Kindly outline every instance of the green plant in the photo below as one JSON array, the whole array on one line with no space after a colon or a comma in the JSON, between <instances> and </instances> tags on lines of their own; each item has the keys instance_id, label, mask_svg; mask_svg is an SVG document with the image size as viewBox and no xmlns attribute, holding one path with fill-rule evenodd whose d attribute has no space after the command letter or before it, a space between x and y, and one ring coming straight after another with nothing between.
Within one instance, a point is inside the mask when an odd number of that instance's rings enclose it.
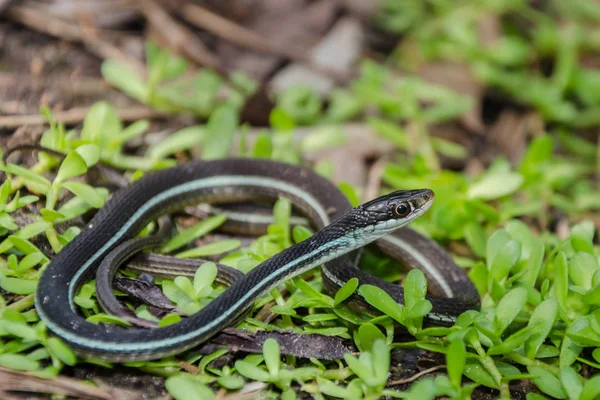
<instances>
[{"instance_id":1,"label":"green plant","mask_svg":"<svg viewBox=\"0 0 600 400\"><path fill-rule=\"evenodd\" d=\"M206 69L192 75L186 73L189 69L188 63L181 57L172 54L168 51L159 47L153 41L147 41L146 46L146 77L142 76L141 72L133 69L125 63L115 60L106 60L102 66L102 75L110 83L133 98L156 109L174 113L189 112L202 117L208 117L220 105L227 104L235 108L240 108L248 95L254 91L257 84L242 73L232 75L231 80L234 85L226 89L222 78L216 73Z\"/></svg>"}]
</instances>

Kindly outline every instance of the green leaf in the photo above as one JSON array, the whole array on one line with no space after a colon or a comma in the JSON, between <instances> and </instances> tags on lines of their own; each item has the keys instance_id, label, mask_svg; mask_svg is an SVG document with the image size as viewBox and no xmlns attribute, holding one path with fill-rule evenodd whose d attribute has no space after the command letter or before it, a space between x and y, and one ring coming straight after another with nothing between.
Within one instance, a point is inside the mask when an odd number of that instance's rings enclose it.
<instances>
[{"instance_id":1,"label":"green leaf","mask_svg":"<svg viewBox=\"0 0 600 400\"><path fill-rule=\"evenodd\" d=\"M305 86L294 86L285 90L278 96L277 103L278 108L274 109L273 111L280 109L295 122L299 124L313 124L317 119L321 111L321 101L319 95L311 87ZM275 129L279 129L283 123L278 121L276 116L271 116L271 124ZM289 127L289 122L284 125Z\"/></svg>"},{"instance_id":2,"label":"green leaf","mask_svg":"<svg viewBox=\"0 0 600 400\"><path fill-rule=\"evenodd\" d=\"M593 314L579 317L569 325L566 332L567 336L574 340L579 346L600 347L600 335L592 324Z\"/></svg>"},{"instance_id":3,"label":"green leaf","mask_svg":"<svg viewBox=\"0 0 600 400\"><path fill-rule=\"evenodd\" d=\"M101 150L107 149L111 141L119 136L123 129L121 121L119 120L116 108L107 102L102 101L94 104L90 109L84 120L84 124L81 133L81 139L97 144Z\"/></svg>"},{"instance_id":4,"label":"green leaf","mask_svg":"<svg viewBox=\"0 0 600 400\"><path fill-rule=\"evenodd\" d=\"M600 376L595 376L588 380L584 385L579 400L592 400L597 399L600 395Z\"/></svg>"},{"instance_id":5,"label":"green leaf","mask_svg":"<svg viewBox=\"0 0 600 400\"><path fill-rule=\"evenodd\" d=\"M506 354L520 346L531 337L534 329L534 327L527 327L516 332L511 335L507 338L500 344L494 346L489 349L488 352L489 355L493 355Z\"/></svg>"},{"instance_id":6,"label":"green leaf","mask_svg":"<svg viewBox=\"0 0 600 400\"><path fill-rule=\"evenodd\" d=\"M527 326L535 328L531 337L525 342L525 353L527 357L533 359L540 347L544 342L551 330L558 314L558 302L554 299L547 299L538 305L533 311Z\"/></svg>"},{"instance_id":7,"label":"green leaf","mask_svg":"<svg viewBox=\"0 0 600 400\"><path fill-rule=\"evenodd\" d=\"M344 354L344 358L350 369L361 379L366 382L371 380L373 376L370 368L365 365L354 356L348 353ZM368 354L367 352L362 354Z\"/></svg>"},{"instance_id":8,"label":"green leaf","mask_svg":"<svg viewBox=\"0 0 600 400\"><path fill-rule=\"evenodd\" d=\"M569 283L568 280L568 269L566 256L563 252L559 252L556 256L554 260L555 273L554 282L554 293L561 309L565 312L568 310L567 302L568 288Z\"/></svg>"},{"instance_id":9,"label":"green leaf","mask_svg":"<svg viewBox=\"0 0 600 400\"><path fill-rule=\"evenodd\" d=\"M530 175L539 172L541 167L549 161L552 156L553 148L553 139L548 135L543 135L535 138L531 141L523 158L521 163L520 170L524 175Z\"/></svg>"},{"instance_id":10,"label":"green leaf","mask_svg":"<svg viewBox=\"0 0 600 400\"><path fill-rule=\"evenodd\" d=\"M215 263L210 262L206 262L199 267L196 271L194 277L194 284L193 282L194 291L197 297L206 297L212 292L212 288L206 295L202 296L204 289L209 289L213 283L218 273L217 267Z\"/></svg>"},{"instance_id":11,"label":"green leaf","mask_svg":"<svg viewBox=\"0 0 600 400\"><path fill-rule=\"evenodd\" d=\"M519 220L512 220L507 222L505 229L511 236L514 239L522 243L522 253L522 259L528 259L530 255L532 246L533 245L534 237L529 227L524 223Z\"/></svg>"},{"instance_id":12,"label":"green leaf","mask_svg":"<svg viewBox=\"0 0 600 400\"><path fill-rule=\"evenodd\" d=\"M265 364L268 370L272 376L277 376L279 372L280 358L280 349L279 344L276 340L272 338L268 338L263 345L263 352Z\"/></svg>"},{"instance_id":13,"label":"green leaf","mask_svg":"<svg viewBox=\"0 0 600 400\"><path fill-rule=\"evenodd\" d=\"M371 351L374 341L378 339L385 341L385 337L381 331L374 324L370 323L360 324L358 331L358 337L355 336L355 340L356 344L360 351ZM356 339L359 339L358 342Z\"/></svg>"},{"instance_id":14,"label":"green leaf","mask_svg":"<svg viewBox=\"0 0 600 400\"><path fill-rule=\"evenodd\" d=\"M573 248L576 252L586 252L594 255L593 241L595 230L594 225L592 221L584 221L581 223L576 225L572 228L570 238L571 244Z\"/></svg>"},{"instance_id":15,"label":"green leaf","mask_svg":"<svg viewBox=\"0 0 600 400\"><path fill-rule=\"evenodd\" d=\"M11 320L7 317L5 312L1 321L0 319L0 328L7 333L20 338L25 341L30 342L39 339L39 336L37 331L23 321L17 321ZM21 317L21 315L18 316Z\"/></svg>"},{"instance_id":16,"label":"green leaf","mask_svg":"<svg viewBox=\"0 0 600 400\"><path fill-rule=\"evenodd\" d=\"M296 400L297 396L296 397L296 393L293 388L288 388L283 391L281 395L281 400Z\"/></svg>"},{"instance_id":17,"label":"green leaf","mask_svg":"<svg viewBox=\"0 0 600 400\"><path fill-rule=\"evenodd\" d=\"M291 211L292 207L289 199L285 197L280 197L273 206L274 225L281 229L282 237L282 245L287 248L287 247L291 246L290 229L290 221Z\"/></svg>"},{"instance_id":18,"label":"green leaf","mask_svg":"<svg viewBox=\"0 0 600 400\"><path fill-rule=\"evenodd\" d=\"M173 313L165 316L159 321L158 326L159 327L163 327L175 324L181 321L181 317L177 314Z\"/></svg>"},{"instance_id":19,"label":"green leaf","mask_svg":"<svg viewBox=\"0 0 600 400\"><path fill-rule=\"evenodd\" d=\"M77 147L75 150L81 157L85 163L88 168L95 165L99 160L101 151L99 147L95 144L85 144Z\"/></svg>"},{"instance_id":20,"label":"green leaf","mask_svg":"<svg viewBox=\"0 0 600 400\"><path fill-rule=\"evenodd\" d=\"M380 339L375 339L372 345L372 358L373 382L372 386L378 385L383 386L386 384L390 366L390 351L387 345L384 340Z\"/></svg>"},{"instance_id":21,"label":"green leaf","mask_svg":"<svg viewBox=\"0 0 600 400\"><path fill-rule=\"evenodd\" d=\"M564 368L569 366L573 364L583 349L582 347L576 344L574 340L567 336L565 336L562 341L561 346L559 360L559 364L560 368Z\"/></svg>"},{"instance_id":22,"label":"green leaf","mask_svg":"<svg viewBox=\"0 0 600 400\"><path fill-rule=\"evenodd\" d=\"M39 197L33 195L29 195L21 197L18 197L18 191L17 193L11 202L11 204L15 202L15 198L17 200L16 203L15 209L23 207L30 204L34 203L39 200Z\"/></svg>"},{"instance_id":23,"label":"green leaf","mask_svg":"<svg viewBox=\"0 0 600 400\"><path fill-rule=\"evenodd\" d=\"M408 400L433 400L438 397L436 384L434 380L429 378L425 378L416 382L412 385L406 398Z\"/></svg>"},{"instance_id":24,"label":"green leaf","mask_svg":"<svg viewBox=\"0 0 600 400\"><path fill-rule=\"evenodd\" d=\"M396 123L383 119L371 117L367 119L367 124L374 130L376 134L387 139L388 140L399 149L406 149L408 144L407 136L406 132L402 126Z\"/></svg>"},{"instance_id":25,"label":"green leaf","mask_svg":"<svg viewBox=\"0 0 600 400\"><path fill-rule=\"evenodd\" d=\"M501 361L495 361L494 363L496 367L503 377L509 377L522 374L521 373L521 371L515 366L514 365L505 363Z\"/></svg>"},{"instance_id":26,"label":"green leaf","mask_svg":"<svg viewBox=\"0 0 600 400\"><path fill-rule=\"evenodd\" d=\"M293 118L284 110L276 106L269 115L269 120L270 126L276 130L283 131L289 131L295 128L295 123Z\"/></svg>"},{"instance_id":27,"label":"green leaf","mask_svg":"<svg viewBox=\"0 0 600 400\"><path fill-rule=\"evenodd\" d=\"M428 300L420 300L412 307L408 311L406 317L410 320L411 324L417 328L421 329L421 321L423 317L429 313L432 309L432 303Z\"/></svg>"},{"instance_id":28,"label":"green leaf","mask_svg":"<svg viewBox=\"0 0 600 400\"><path fill-rule=\"evenodd\" d=\"M6 204L9 197L12 192L12 185L10 180L5 180L0 187L0 204Z\"/></svg>"},{"instance_id":29,"label":"green leaf","mask_svg":"<svg viewBox=\"0 0 600 400\"><path fill-rule=\"evenodd\" d=\"M402 324L404 321L404 307L395 302L387 292L376 286L370 285L361 285L359 288L360 295L372 306Z\"/></svg>"},{"instance_id":30,"label":"green leaf","mask_svg":"<svg viewBox=\"0 0 600 400\"><path fill-rule=\"evenodd\" d=\"M518 280L527 286L534 287L537 280L543 263L543 259L545 250L544 242L540 238L535 238L532 243L531 252L525 266L525 274Z\"/></svg>"},{"instance_id":31,"label":"green leaf","mask_svg":"<svg viewBox=\"0 0 600 400\"><path fill-rule=\"evenodd\" d=\"M346 399L352 399L351 391L346 388L341 386L336 385L335 383L320 376L317 376L318 389L320 393L330 396Z\"/></svg>"},{"instance_id":32,"label":"green leaf","mask_svg":"<svg viewBox=\"0 0 600 400\"><path fill-rule=\"evenodd\" d=\"M52 226L52 224L46 221L42 220L38 220L25 226L11 236L16 237L20 239L28 239L38 235L42 233Z\"/></svg>"},{"instance_id":33,"label":"green leaf","mask_svg":"<svg viewBox=\"0 0 600 400\"><path fill-rule=\"evenodd\" d=\"M59 184L71 178L79 176L87 172L87 167L86 163L82 157L74 150L69 152L61 164L58 171L55 179L53 184Z\"/></svg>"},{"instance_id":34,"label":"green leaf","mask_svg":"<svg viewBox=\"0 0 600 400\"><path fill-rule=\"evenodd\" d=\"M302 152L305 153L312 153L325 150L328 148L334 148L342 146L346 143L346 137L339 126L331 125L317 127L302 138L301 144Z\"/></svg>"},{"instance_id":35,"label":"green leaf","mask_svg":"<svg viewBox=\"0 0 600 400\"><path fill-rule=\"evenodd\" d=\"M360 201L355 189L352 185L343 182L338 184L338 187L344 194L348 199L353 207L359 206L360 202Z\"/></svg>"},{"instance_id":36,"label":"green leaf","mask_svg":"<svg viewBox=\"0 0 600 400\"><path fill-rule=\"evenodd\" d=\"M477 222L473 221L466 224L463 230L465 239L467 243L478 257L484 257L486 250L486 235L484 230L481 225Z\"/></svg>"},{"instance_id":37,"label":"green leaf","mask_svg":"<svg viewBox=\"0 0 600 400\"><path fill-rule=\"evenodd\" d=\"M27 355L29 359L38 361L50 358L50 354L46 348L37 348L39 349L35 350Z\"/></svg>"},{"instance_id":38,"label":"green leaf","mask_svg":"<svg viewBox=\"0 0 600 400\"><path fill-rule=\"evenodd\" d=\"M537 387L544 393L559 399L566 399L567 397L558 378L544 368L537 366L529 366L527 368L529 373L533 376L533 380Z\"/></svg>"},{"instance_id":39,"label":"green leaf","mask_svg":"<svg viewBox=\"0 0 600 400\"><path fill-rule=\"evenodd\" d=\"M569 261L569 278L577 285L589 291L592 287L592 281L594 275L600 268L596 257L591 254L582 252L577 252Z\"/></svg>"},{"instance_id":40,"label":"green leaf","mask_svg":"<svg viewBox=\"0 0 600 400\"><path fill-rule=\"evenodd\" d=\"M19 226L15 224L12 218L9 214L2 212L0 212L0 226L1 226L9 230L15 230L19 228Z\"/></svg>"},{"instance_id":41,"label":"green leaf","mask_svg":"<svg viewBox=\"0 0 600 400\"><path fill-rule=\"evenodd\" d=\"M232 107L227 105L223 105L214 110L209 118L206 128L207 132L204 142L202 154L202 159L208 160L213 159L225 158L230 155L234 136L238 127L238 115L236 110Z\"/></svg>"},{"instance_id":42,"label":"green leaf","mask_svg":"<svg viewBox=\"0 0 600 400\"><path fill-rule=\"evenodd\" d=\"M497 336L500 336L502 333L511 323L523 308L527 302L527 291L523 288L518 287L511 290L499 301L494 320L494 325Z\"/></svg>"},{"instance_id":43,"label":"green leaf","mask_svg":"<svg viewBox=\"0 0 600 400\"><path fill-rule=\"evenodd\" d=\"M179 233L172 238L163 246L162 251L165 252L170 252L183 246L191 241L200 237L217 228L225 222L227 216L221 215L216 215L204 220L193 226Z\"/></svg>"},{"instance_id":44,"label":"green leaf","mask_svg":"<svg viewBox=\"0 0 600 400\"><path fill-rule=\"evenodd\" d=\"M22 258L16 270L17 272L21 273L26 271L34 267L43 261L45 257L43 253L39 253L35 252L37 253L32 253Z\"/></svg>"},{"instance_id":45,"label":"green leaf","mask_svg":"<svg viewBox=\"0 0 600 400\"><path fill-rule=\"evenodd\" d=\"M190 126L170 134L159 143L148 147L147 156L153 159L161 159L177 152L194 148L202 144L207 133L206 128L201 126Z\"/></svg>"},{"instance_id":46,"label":"green leaf","mask_svg":"<svg viewBox=\"0 0 600 400\"><path fill-rule=\"evenodd\" d=\"M294 278L294 282L298 289L308 296L309 298L318 300L325 304L329 304L333 305L333 300L328 296L323 294L319 291L314 288L300 277Z\"/></svg>"},{"instance_id":47,"label":"green leaf","mask_svg":"<svg viewBox=\"0 0 600 400\"><path fill-rule=\"evenodd\" d=\"M452 383L455 388L460 388L462 379L463 372L466 364L466 356L467 354L464 342L461 340L455 340L451 342L446 355L446 361L448 374L450 379Z\"/></svg>"},{"instance_id":48,"label":"green leaf","mask_svg":"<svg viewBox=\"0 0 600 400\"><path fill-rule=\"evenodd\" d=\"M225 388L230 390L234 390L241 389L245 384L245 383L244 379L237 375L233 375L235 376L222 376L216 381L220 384L219 385Z\"/></svg>"},{"instance_id":49,"label":"green leaf","mask_svg":"<svg viewBox=\"0 0 600 400\"><path fill-rule=\"evenodd\" d=\"M39 369L40 365L38 361L32 360L25 356L18 354L0 354L0 366L15 370L31 371Z\"/></svg>"},{"instance_id":50,"label":"green leaf","mask_svg":"<svg viewBox=\"0 0 600 400\"><path fill-rule=\"evenodd\" d=\"M159 55L164 52L167 56L166 62L162 70L161 79L171 79L181 76L188 68L188 63L184 57L172 53L166 49L162 49L153 42L151 41L146 41L147 55L147 61L150 68L154 63L155 65L156 57L151 54ZM153 46L155 51L151 50Z\"/></svg>"},{"instance_id":51,"label":"green leaf","mask_svg":"<svg viewBox=\"0 0 600 400\"><path fill-rule=\"evenodd\" d=\"M256 137L252 151L252 157L257 158L269 159L273 152L273 145L271 136L265 132L260 132Z\"/></svg>"},{"instance_id":52,"label":"green leaf","mask_svg":"<svg viewBox=\"0 0 600 400\"><path fill-rule=\"evenodd\" d=\"M173 283L191 299L195 299L195 292L193 284L190 280L190 279L184 276L177 276L173 281ZM170 296L169 296L166 291L165 293L168 297L172 297ZM165 289L165 285L163 285L163 292ZM173 300L177 303L179 301Z\"/></svg>"},{"instance_id":53,"label":"green leaf","mask_svg":"<svg viewBox=\"0 0 600 400\"><path fill-rule=\"evenodd\" d=\"M526 396L526 400L548 400L548 398L544 396L537 393L527 393Z\"/></svg>"},{"instance_id":54,"label":"green leaf","mask_svg":"<svg viewBox=\"0 0 600 400\"><path fill-rule=\"evenodd\" d=\"M488 268L491 268L492 263L495 258L500 252L505 245L511 240L511 236L507 231L503 230L497 230L490 236L487 242L486 247L486 259Z\"/></svg>"},{"instance_id":55,"label":"green leaf","mask_svg":"<svg viewBox=\"0 0 600 400\"><path fill-rule=\"evenodd\" d=\"M74 194L79 197L88 204L95 208L99 208L103 207L105 198L102 194L93 187L81 182L70 181L62 183L62 186Z\"/></svg>"},{"instance_id":56,"label":"green leaf","mask_svg":"<svg viewBox=\"0 0 600 400\"><path fill-rule=\"evenodd\" d=\"M149 120L139 120L134 122L122 130L122 131L119 137L114 139L113 143L117 144L119 145L135 138L145 133L149 129L150 125Z\"/></svg>"},{"instance_id":57,"label":"green leaf","mask_svg":"<svg viewBox=\"0 0 600 400\"><path fill-rule=\"evenodd\" d=\"M37 189L41 189L40 192L44 194L50 189L51 185L50 181L40 175L25 168L12 164L6 164L4 167L4 171L9 174L20 176L26 180L35 184Z\"/></svg>"},{"instance_id":58,"label":"green leaf","mask_svg":"<svg viewBox=\"0 0 600 400\"><path fill-rule=\"evenodd\" d=\"M570 400L579 400L583 387L583 379L571 366L566 368L561 368L559 375L562 385Z\"/></svg>"},{"instance_id":59,"label":"green leaf","mask_svg":"<svg viewBox=\"0 0 600 400\"><path fill-rule=\"evenodd\" d=\"M99 313L86 318L86 321L96 324L100 324L101 323L118 325L123 326L131 326L130 322L121 318L117 316L103 313ZM76 296L75 303L79 305ZM87 299L90 300L92 299Z\"/></svg>"},{"instance_id":60,"label":"green leaf","mask_svg":"<svg viewBox=\"0 0 600 400\"><path fill-rule=\"evenodd\" d=\"M47 346L50 352L59 359L65 364L71 366L75 365L77 361L76 357L72 350L63 342L59 338L55 337L50 337L47 342Z\"/></svg>"},{"instance_id":61,"label":"green leaf","mask_svg":"<svg viewBox=\"0 0 600 400\"><path fill-rule=\"evenodd\" d=\"M464 371L464 375L475 382L487 387L498 389L498 385L493 378L489 373L481 364L477 363L466 363Z\"/></svg>"},{"instance_id":62,"label":"green leaf","mask_svg":"<svg viewBox=\"0 0 600 400\"><path fill-rule=\"evenodd\" d=\"M319 314L311 314L306 316L302 318L303 321L311 323L329 321L334 320L338 318L335 314L327 313L321 313Z\"/></svg>"},{"instance_id":63,"label":"green leaf","mask_svg":"<svg viewBox=\"0 0 600 400\"><path fill-rule=\"evenodd\" d=\"M40 210L40 213L45 221L50 222L54 222L65 217L63 214L57 211L45 208L44 208Z\"/></svg>"},{"instance_id":64,"label":"green leaf","mask_svg":"<svg viewBox=\"0 0 600 400\"><path fill-rule=\"evenodd\" d=\"M215 393L209 388L189 375L182 374L168 377L165 382L165 387L175 400L211 400L216 397Z\"/></svg>"},{"instance_id":65,"label":"green leaf","mask_svg":"<svg viewBox=\"0 0 600 400\"><path fill-rule=\"evenodd\" d=\"M228 350L226 349L219 349L212 353L204 356L201 359L199 365L198 363L199 373L201 374L205 374L205 370L208 365L213 361L220 357L228 352Z\"/></svg>"},{"instance_id":66,"label":"green leaf","mask_svg":"<svg viewBox=\"0 0 600 400\"><path fill-rule=\"evenodd\" d=\"M342 122L350 119L358 115L362 110L362 105L359 99L349 91L344 89L333 89L328 93L329 103L326 110L326 115L325 117L326 121L334 123L337 122Z\"/></svg>"},{"instance_id":67,"label":"green leaf","mask_svg":"<svg viewBox=\"0 0 600 400\"><path fill-rule=\"evenodd\" d=\"M242 360L235 361L235 367L238 372L242 375L248 378L256 381L269 382L271 378L271 376L269 372L250 363L246 361Z\"/></svg>"},{"instance_id":68,"label":"green leaf","mask_svg":"<svg viewBox=\"0 0 600 400\"><path fill-rule=\"evenodd\" d=\"M508 276L509 273L519 260L521 256L521 243L516 240L511 240L505 244L496 255L491 263L490 271L495 280L500 281Z\"/></svg>"},{"instance_id":69,"label":"green leaf","mask_svg":"<svg viewBox=\"0 0 600 400\"><path fill-rule=\"evenodd\" d=\"M411 309L419 302L424 299L427 292L427 283L426 278L423 272L417 269L411 269L408 273L405 280L404 287L405 295L404 299L406 308Z\"/></svg>"},{"instance_id":70,"label":"green leaf","mask_svg":"<svg viewBox=\"0 0 600 400\"><path fill-rule=\"evenodd\" d=\"M5 290L11 293L23 295L31 294L35 293L37 285L37 281L33 280L23 279L19 278L5 277L4 275L0 275L0 287Z\"/></svg>"},{"instance_id":71,"label":"green leaf","mask_svg":"<svg viewBox=\"0 0 600 400\"><path fill-rule=\"evenodd\" d=\"M596 362L600 363L600 348L596 348L592 353L592 356Z\"/></svg>"},{"instance_id":72,"label":"green leaf","mask_svg":"<svg viewBox=\"0 0 600 400\"><path fill-rule=\"evenodd\" d=\"M110 83L120 90L137 100L143 102L145 101L146 88L145 83L137 73L126 64L115 60L107 60L102 63L101 69L102 77Z\"/></svg>"},{"instance_id":73,"label":"green leaf","mask_svg":"<svg viewBox=\"0 0 600 400\"><path fill-rule=\"evenodd\" d=\"M341 304L345 300L351 296L356 290L358 286L359 282L357 278L351 278L336 292L334 302L334 306Z\"/></svg>"},{"instance_id":74,"label":"green leaf","mask_svg":"<svg viewBox=\"0 0 600 400\"><path fill-rule=\"evenodd\" d=\"M488 173L478 182L470 186L467 192L467 198L472 199L479 199L490 200L499 198L516 192L522 184L524 180L523 176L519 173L506 171L504 172Z\"/></svg>"},{"instance_id":75,"label":"green leaf","mask_svg":"<svg viewBox=\"0 0 600 400\"><path fill-rule=\"evenodd\" d=\"M348 328L339 326L340 327L326 328L312 328L307 326L303 329L305 333L313 333L322 335L327 336L340 336L345 338L349 338L349 335L347 335Z\"/></svg>"}]
</instances>

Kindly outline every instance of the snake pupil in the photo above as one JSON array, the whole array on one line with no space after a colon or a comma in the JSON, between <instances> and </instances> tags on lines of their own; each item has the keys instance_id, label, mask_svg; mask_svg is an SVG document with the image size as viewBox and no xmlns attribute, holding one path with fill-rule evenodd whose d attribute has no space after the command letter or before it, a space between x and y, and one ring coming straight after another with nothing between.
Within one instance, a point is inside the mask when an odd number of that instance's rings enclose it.
<instances>
[{"instance_id":1,"label":"snake pupil","mask_svg":"<svg viewBox=\"0 0 600 400\"><path fill-rule=\"evenodd\" d=\"M396 215L399 217L405 217L410 213L411 209L409 204L405 202L404 202L397 205L394 210Z\"/></svg>"}]
</instances>

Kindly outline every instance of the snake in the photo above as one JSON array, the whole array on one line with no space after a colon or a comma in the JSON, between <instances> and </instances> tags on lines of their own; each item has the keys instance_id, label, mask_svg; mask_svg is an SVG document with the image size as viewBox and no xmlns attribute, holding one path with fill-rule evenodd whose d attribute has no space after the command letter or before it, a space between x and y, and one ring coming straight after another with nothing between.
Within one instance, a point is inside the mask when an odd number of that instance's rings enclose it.
<instances>
[{"instance_id":1,"label":"snake","mask_svg":"<svg viewBox=\"0 0 600 400\"><path fill-rule=\"evenodd\" d=\"M196 160L148 173L113 194L76 237L51 259L42 272L35 295L35 306L37 313L50 332L64 341L80 356L112 362L124 362L150 360L178 354L205 342L222 330L241 321L258 297L281 284L316 267L321 266L323 285L329 291L335 292L353 278L357 278L360 285L374 285L385 291L394 301L404 304L404 292L401 286L378 278L357 268L362 247L374 242L383 251L409 267L421 269L428 279L430 292L426 295L433 308L424 318L424 324L450 326L462 312L480 308L480 298L477 290L464 271L441 246L406 225L425 213L434 202L434 193L428 189L394 191L353 208L347 198L335 184L309 168L266 159L234 158L214 160ZM268 258L242 276L238 271L224 279L230 286L198 312L174 324L151 329L91 323L79 312L74 300L79 288L96 275L106 291L117 266L133 253L156 242L156 238L135 238L151 221L194 204L221 204L247 202L274 202L283 196L289 199L296 213L304 217L315 231L313 235Z\"/></svg>"}]
</instances>

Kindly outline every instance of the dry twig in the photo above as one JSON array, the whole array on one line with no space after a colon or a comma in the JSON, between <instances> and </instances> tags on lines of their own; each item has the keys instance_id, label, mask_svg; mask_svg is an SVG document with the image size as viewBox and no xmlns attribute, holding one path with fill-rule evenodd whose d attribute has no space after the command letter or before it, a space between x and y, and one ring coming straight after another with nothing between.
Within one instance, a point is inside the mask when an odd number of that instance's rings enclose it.
<instances>
[{"instance_id":1,"label":"dry twig","mask_svg":"<svg viewBox=\"0 0 600 400\"><path fill-rule=\"evenodd\" d=\"M262 53L271 54L303 64L312 69L336 80L342 81L347 78L339 71L314 63L307 55L306 49L301 49L292 44L280 45L257 33L200 6L188 3L181 8L180 15L190 23L206 30L224 39L241 46Z\"/></svg>"},{"instance_id":2,"label":"dry twig","mask_svg":"<svg viewBox=\"0 0 600 400\"><path fill-rule=\"evenodd\" d=\"M11 370L6 368L0 367L0 393L14 391L22 392L45 393L59 394L74 397L80 399L87 399L112 400L115 398L111 394L81 381L69 378L59 377L49 380L35 377L25 372Z\"/></svg>"},{"instance_id":3,"label":"dry twig","mask_svg":"<svg viewBox=\"0 0 600 400\"><path fill-rule=\"evenodd\" d=\"M33 114L29 115L22 115L0 116L0 129L15 128L25 125L38 125L46 123L43 116L38 114ZM120 119L124 121L132 121L140 119L145 119L168 115L167 113L157 111L141 106L133 106L133 107L122 109L118 109L117 113ZM90 109L90 107L79 107L68 110L54 113L54 117L56 121L68 124L72 124L81 123Z\"/></svg>"},{"instance_id":4,"label":"dry twig","mask_svg":"<svg viewBox=\"0 0 600 400\"><path fill-rule=\"evenodd\" d=\"M445 369L447 365L438 365L431 368L422 371L408 378L392 381L388 382L386 386L388 387L393 386L406 384L414 382L414 381L423 376L439 370Z\"/></svg>"},{"instance_id":5,"label":"dry twig","mask_svg":"<svg viewBox=\"0 0 600 400\"><path fill-rule=\"evenodd\" d=\"M195 34L180 24L174 19L159 5L152 0L139 0L137 4L140 11L144 14L148 21L156 31L160 33L161 37L173 52L178 54L182 53L197 64L213 68L221 72L222 68L220 61L216 55L209 50Z\"/></svg>"},{"instance_id":6,"label":"dry twig","mask_svg":"<svg viewBox=\"0 0 600 400\"><path fill-rule=\"evenodd\" d=\"M125 63L137 72L143 75L146 72L144 66L136 60L126 55L117 47L102 39L97 30L93 33L89 30L84 30L78 25L64 21L57 17L48 18L47 10L25 6L13 6L5 12L9 18L37 31L69 41L83 43L92 52L101 59L115 59Z\"/></svg>"},{"instance_id":7,"label":"dry twig","mask_svg":"<svg viewBox=\"0 0 600 400\"><path fill-rule=\"evenodd\" d=\"M380 158L373 164L369 170L367 179L367 183L363 195L363 202L369 201L375 198L380 194L381 184L381 178L386 165L389 161L389 155L385 155Z\"/></svg>"},{"instance_id":8,"label":"dry twig","mask_svg":"<svg viewBox=\"0 0 600 400\"><path fill-rule=\"evenodd\" d=\"M28 74L12 73L4 73L0 72L0 88L17 87L25 87L34 90L49 88L56 89L69 95L83 95L104 93L112 87L103 79L83 77L75 79L59 78L42 78Z\"/></svg>"}]
</instances>

